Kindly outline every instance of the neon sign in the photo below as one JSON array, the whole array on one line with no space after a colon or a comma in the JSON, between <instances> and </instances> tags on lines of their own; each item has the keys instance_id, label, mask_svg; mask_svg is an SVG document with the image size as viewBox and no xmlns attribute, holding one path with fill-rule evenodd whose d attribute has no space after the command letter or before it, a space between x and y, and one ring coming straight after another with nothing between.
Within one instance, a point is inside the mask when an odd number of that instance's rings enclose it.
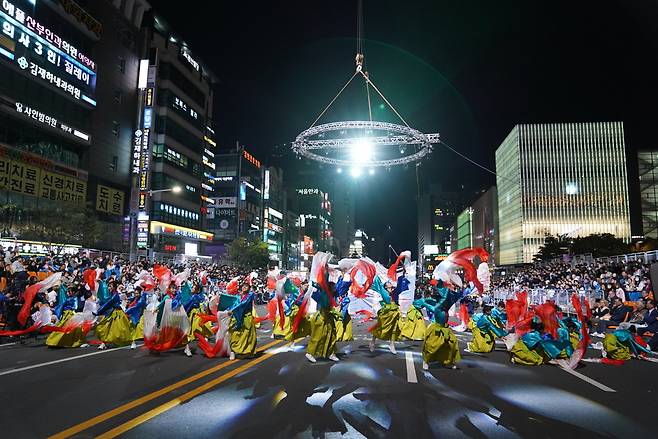
<instances>
[{"instance_id":1,"label":"neon sign","mask_svg":"<svg viewBox=\"0 0 658 439\"><path fill-rule=\"evenodd\" d=\"M246 151L243 151L243 157L248 161L254 165L258 168L262 167L260 161L256 159L256 158Z\"/></svg>"},{"instance_id":2,"label":"neon sign","mask_svg":"<svg viewBox=\"0 0 658 439\"><path fill-rule=\"evenodd\" d=\"M95 88L96 79L95 64L91 61L91 66L78 57L79 53L75 47L59 39L59 46L53 42L54 34L39 24L30 27L30 23L37 23L7 0L3 0L0 12L0 22L2 26L2 35L6 38L0 38L0 52L8 58L16 62L23 71L29 67L32 75L47 81L65 90L70 94L91 104L96 105L95 101L88 95L92 95ZM88 60L86 56L81 56Z\"/></svg>"},{"instance_id":3,"label":"neon sign","mask_svg":"<svg viewBox=\"0 0 658 439\"><path fill-rule=\"evenodd\" d=\"M88 134L71 127L59 121L54 117L46 114L21 102L16 102L15 105L16 112L31 118L36 121L54 128L58 128L66 133L77 137L85 141L89 141L90 137Z\"/></svg>"},{"instance_id":4,"label":"neon sign","mask_svg":"<svg viewBox=\"0 0 658 439\"><path fill-rule=\"evenodd\" d=\"M188 61L191 66L197 71L201 70L200 69L200 66L198 62L193 59L188 51L185 47L182 47L180 52L183 58Z\"/></svg>"}]
</instances>

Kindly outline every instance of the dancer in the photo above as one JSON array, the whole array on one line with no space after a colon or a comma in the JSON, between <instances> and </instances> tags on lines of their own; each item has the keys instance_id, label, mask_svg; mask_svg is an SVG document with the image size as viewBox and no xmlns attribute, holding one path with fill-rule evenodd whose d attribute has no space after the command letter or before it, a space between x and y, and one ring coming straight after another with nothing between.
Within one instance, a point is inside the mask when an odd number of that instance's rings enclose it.
<instances>
[{"instance_id":1,"label":"dancer","mask_svg":"<svg viewBox=\"0 0 658 439\"><path fill-rule=\"evenodd\" d=\"M167 293L160 302L156 309L150 312L148 304L144 320L144 346L152 352L163 352L180 347L184 345L184 354L190 358L192 355L189 344L188 336L190 327L189 318L184 308L183 303L187 302L190 298L186 291L177 291L176 283L172 282L167 285Z\"/></svg>"},{"instance_id":2,"label":"dancer","mask_svg":"<svg viewBox=\"0 0 658 439\"><path fill-rule=\"evenodd\" d=\"M420 340L424 340L426 327L425 321L421 310L424 303L424 299L420 299L413 302L412 305L407 312L405 320L401 324L401 336L409 340L419 341Z\"/></svg>"},{"instance_id":3,"label":"dancer","mask_svg":"<svg viewBox=\"0 0 658 439\"><path fill-rule=\"evenodd\" d=\"M121 299L117 287L117 282L112 280L107 282L107 291L111 296L98 310L97 315L104 316L97 324L95 331L96 335L101 342L99 349L106 349L108 344L119 346L123 346L131 344L133 331L129 320L126 314L121 307ZM103 289L106 282L101 279L99 289L99 297L101 289Z\"/></svg>"},{"instance_id":4,"label":"dancer","mask_svg":"<svg viewBox=\"0 0 658 439\"><path fill-rule=\"evenodd\" d=\"M144 314L147 304L147 295L143 290L141 286L135 286L133 300L127 305L126 314L131 322L132 342L130 348L135 350L136 346L136 341L144 338Z\"/></svg>"},{"instance_id":5,"label":"dancer","mask_svg":"<svg viewBox=\"0 0 658 439\"><path fill-rule=\"evenodd\" d=\"M385 340L389 341L389 349L392 354L397 355L395 343L400 337L400 313L399 306L393 295L395 288L390 282L382 283L379 276L375 276L372 287L372 289L380 294L382 298L381 302L382 306L377 313L377 323L370 329L372 336L369 346L370 352L374 352L376 339Z\"/></svg>"},{"instance_id":6,"label":"dancer","mask_svg":"<svg viewBox=\"0 0 658 439\"><path fill-rule=\"evenodd\" d=\"M488 353L493 351L495 347L495 339L502 337L508 334L504 329L502 323L492 315L492 306L488 305L484 305L482 314L474 315L472 319L472 332L473 340L467 344L466 352L483 353Z\"/></svg>"},{"instance_id":7,"label":"dancer","mask_svg":"<svg viewBox=\"0 0 658 439\"><path fill-rule=\"evenodd\" d=\"M298 341L310 335L311 329L310 321L304 310L301 309L304 299L309 287L308 279L301 282L299 291L292 290L291 295L290 293L291 303L288 313L288 318L291 323L289 330L285 335L285 339L292 342L289 348L292 350ZM300 312L303 314L298 318Z\"/></svg>"},{"instance_id":8,"label":"dancer","mask_svg":"<svg viewBox=\"0 0 658 439\"><path fill-rule=\"evenodd\" d=\"M196 338L196 333L199 333L205 337L208 338L213 336L212 326L210 322L202 322L200 315L202 314L202 308L206 298L201 285L195 282L190 290L189 281L182 281L181 290L186 289L186 295L191 296L184 305L185 310L189 317L190 323L190 329L188 337L188 343Z\"/></svg>"},{"instance_id":9,"label":"dancer","mask_svg":"<svg viewBox=\"0 0 658 439\"><path fill-rule=\"evenodd\" d=\"M349 341L353 340L352 320L348 311L350 300L348 296L349 289L351 285L351 280L344 280L347 274L343 274L335 285L337 297L337 307L332 309L335 321L337 341Z\"/></svg>"},{"instance_id":10,"label":"dancer","mask_svg":"<svg viewBox=\"0 0 658 439\"><path fill-rule=\"evenodd\" d=\"M461 360L457 338L452 330L447 326L448 314L443 308L443 303L437 303L432 300L419 299L414 302L414 306L431 312L433 316L432 322L425 330L422 350L423 362L422 366L424 370L429 370L429 363L438 362L445 367L449 367L453 369L457 368L456 363Z\"/></svg>"},{"instance_id":11,"label":"dancer","mask_svg":"<svg viewBox=\"0 0 658 439\"><path fill-rule=\"evenodd\" d=\"M231 316L229 325L230 341L230 348L229 359L234 360L237 355L245 357L250 357L255 354L257 341L256 329L253 314L252 314L255 295L246 281L240 287L241 295L240 301L228 310L228 315Z\"/></svg>"},{"instance_id":12,"label":"dancer","mask_svg":"<svg viewBox=\"0 0 658 439\"><path fill-rule=\"evenodd\" d=\"M57 328L64 328L74 316L78 306L78 298L73 289L69 289L63 284L61 284L58 291L57 305L54 313L58 319ZM45 345L51 347L69 347L74 348L86 345L86 335L81 327L73 331L68 333L60 332L53 332L46 338Z\"/></svg>"},{"instance_id":13,"label":"dancer","mask_svg":"<svg viewBox=\"0 0 658 439\"><path fill-rule=\"evenodd\" d=\"M317 271L312 268L311 273L317 272L316 278L317 282L313 282L311 288L313 288L311 295L313 299L317 302L318 309L315 314L311 316L310 321L311 331L307 350L306 357L310 362L315 363L317 358L325 358L336 362L340 360L336 355L336 346L337 338L335 318L332 314L332 304L335 303L336 291L335 284L328 282L328 269L327 265L331 255L327 259L317 258L319 264L321 264ZM316 257L312 263L316 265Z\"/></svg>"}]
</instances>

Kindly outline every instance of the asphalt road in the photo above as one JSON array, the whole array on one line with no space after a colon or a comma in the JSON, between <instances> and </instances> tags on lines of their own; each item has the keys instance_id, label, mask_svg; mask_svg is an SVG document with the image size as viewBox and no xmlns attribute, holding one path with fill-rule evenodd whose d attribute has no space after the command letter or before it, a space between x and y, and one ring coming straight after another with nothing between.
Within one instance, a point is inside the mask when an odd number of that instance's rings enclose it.
<instances>
[{"instance_id":1,"label":"asphalt road","mask_svg":"<svg viewBox=\"0 0 658 439\"><path fill-rule=\"evenodd\" d=\"M536 438L601 437L655 437L655 422L658 364L633 360L620 367L586 363L573 374L554 366L526 367L512 365L504 349L485 355L465 353L457 371L435 367L426 372L421 369L420 342L398 342L396 356L381 342L374 353L369 353L366 325L355 325L355 341L340 344L338 363L328 362L308 363L304 357L305 342L291 350L285 342L270 339L267 323L259 333L259 356L247 360L207 359L198 352L191 359L184 356L181 350L154 356L143 350L117 349L99 352L95 347L53 350L43 346L43 338L23 344L0 340L0 438L80 437L183 438L215 437L220 438L360 437L441 438L529 437ZM470 335L458 335L463 348ZM588 356L599 356L599 351L591 350Z\"/></svg>"}]
</instances>

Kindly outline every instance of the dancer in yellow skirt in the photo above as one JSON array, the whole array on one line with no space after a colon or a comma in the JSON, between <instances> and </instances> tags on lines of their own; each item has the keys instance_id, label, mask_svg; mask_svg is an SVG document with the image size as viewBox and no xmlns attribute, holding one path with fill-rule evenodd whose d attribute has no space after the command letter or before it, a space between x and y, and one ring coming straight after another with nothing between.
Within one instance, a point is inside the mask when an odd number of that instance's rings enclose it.
<instances>
[{"instance_id":1,"label":"dancer in yellow skirt","mask_svg":"<svg viewBox=\"0 0 658 439\"><path fill-rule=\"evenodd\" d=\"M377 313L377 322L370 330L372 337L369 346L370 351L374 352L376 339L385 340L389 341L389 348L392 354L396 354L395 342L400 338L400 314L399 305L392 296L395 288L389 281L384 285L378 276L375 277L371 288L382 296L382 306Z\"/></svg>"},{"instance_id":2,"label":"dancer in yellow skirt","mask_svg":"<svg viewBox=\"0 0 658 439\"><path fill-rule=\"evenodd\" d=\"M424 299L420 299L413 302L412 305L407 312L406 317L400 324L401 326L401 336L406 339L415 341L424 340L426 327L425 321L420 306L422 305L421 301Z\"/></svg>"},{"instance_id":3,"label":"dancer in yellow skirt","mask_svg":"<svg viewBox=\"0 0 658 439\"><path fill-rule=\"evenodd\" d=\"M472 330L473 340L467 344L466 352L487 353L492 352L495 347L495 339L502 337L508 334L503 328L501 324L492 314L492 306L488 305L484 305L482 314L473 316L471 327Z\"/></svg>"},{"instance_id":4,"label":"dancer in yellow skirt","mask_svg":"<svg viewBox=\"0 0 658 439\"><path fill-rule=\"evenodd\" d=\"M201 285L195 282L190 289L189 282L185 281L181 287L181 291L183 289L189 291L189 298L184 305L185 310L189 317L190 323L190 329L188 337L188 343L196 339L195 333L199 333L206 338L210 338L214 336L212 329L212 322L207 322L203 323L200 316L203 312L203 308L205 300L205 296Z\"/></svg>"},{"instance_id":5,"label":"dancer in yellow skirt","mask_svg":"<svg viewBox=\"0 0 658 439\"><path fill-rule=\"evenodd\" d=\"M61 328L65 326L75 314L78 307L78 299L73 290L68 290L63 284L59 286L58 297L58 303L54 311L59 320L56 326ZM86 344L86 335L81 327L69 333L58 332L52 332L46 339L45 345L52 347L79 347Z\"/></svg>"},{"instance_id":6,"label":"dancer in yellow skirt","mask_svg":"<svg viewBox=\"0 0 658 439\"><path fill-rule=\"evenodd\" d=\"M424 335L422 352L423 360L423 369L428 371L430 363L438 362L445 367L456 369L456 363L461 360L457 338L454 333L447 325L448 313L441 308L441 303L434 305L434 301L427 301L424 299L415 300L415 305L421 308L424 307L433 313L433 321L425 330Z\"/></svg>"},{"instance_id":7,"label":"dancer in yellow skirt","mask_svg":"<svg viewBox=\"0 0 658 439\"><path fill-rule=\"evenodd\" d=\"M255 354L257 341L256 329L254 319L252 312L255 294L250 289L248 284L244 283L241 288L241 301L227 311L231 317L229 325L230 339L230 350L229 357L232 361L236 355L246 357L250 357Z\"/></svg>"},{"instance_id":8,"label":"dancer in yellow skirt","mask_svg":"<svg viewBox=\"0 0 658 439\"><path fill-rule=\"evenodd\" d=\"M307 348L306 358L313 363L317 362L316 358L326 358L332 361L339 361L336 352L337 333L336 326L336 319L330 303L329 294L336 296L335 284L331 283L327 283L325 287L329 289L328 293L318 284L314 282L312 287L316 289L312 294L313 299L318 303L318 311L310 317L310 323L311 331Z\"/></svg>"},{"instance_id":9,"label":"dancer in yellow skirt","mask_svg":"<svg viewBox=\"0 0 658 439\"><path fill-rule=\"evenodd\" d=\"M123 346L131 344L133 333L130 322L126 314L121 307L121 300L118 293L116 281L108 281L107 288L112 297L99 308L97 315L104 316L96 326L95 332L101 343L99 349L106 349L106 345L110 344L118 346ZM106 281L101 281L101 286Z\"/></svg>"}]
</instances>

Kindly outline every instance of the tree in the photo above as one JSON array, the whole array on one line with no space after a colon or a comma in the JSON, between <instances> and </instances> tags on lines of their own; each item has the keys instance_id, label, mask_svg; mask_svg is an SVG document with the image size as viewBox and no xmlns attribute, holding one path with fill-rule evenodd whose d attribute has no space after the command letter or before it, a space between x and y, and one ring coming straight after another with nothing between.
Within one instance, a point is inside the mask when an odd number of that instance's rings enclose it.
<instances>
[{"instance_id":1,"label":"tree","mask_svg":"<svg viewBox=\"0 0 658 439\"><path fill-rule=\"evenodd\" d=\"M250 241L245 238L237 238L228 245L228 254L230 261L241 268L250 269L258 269L267 267L269 260L269 250L267 245L260 240Z\"/></svg>"},{"instance_id":2,"label":"tree","mask_svg":"<svg viewBox=\"0 0 658 439\"><path fill-rule=\"evenodd\" d=\"M592 254L594 258L624 254L630 252L630 246L620 239L609 233L602 234L593 234L588 236L571 238L567 237L567 235L547 236L544 243L540 248L538 253L534 256L535 260L548 260L556 258L566 254Z\"/></svg>"},{"instance_id":3,"label":"tree","mask_svg":"<svg viewBox=\"0 0 658 439\"><path fill-rule=\"evenodd\" d=\"M538 252L534 257L535 260L543 261L553 259L569 253L570 239L565 235L561 235L553 236L547 235L543 244L540 248Z\"/></svg>"},{"instance_id":4,"label":"tree","mask_svg":"<svg viewBox=\"0 0 658 439\"><path fill-rule=\"evenodd\" d=\"M595 257L613 256L628 253L630 250L630 246L622 240L609 233L605 233L601 234L594 234L587 236L574 239L572 250L572 253L577 254L584 254L591 253Z\"/></svg>"}]
</instances>

